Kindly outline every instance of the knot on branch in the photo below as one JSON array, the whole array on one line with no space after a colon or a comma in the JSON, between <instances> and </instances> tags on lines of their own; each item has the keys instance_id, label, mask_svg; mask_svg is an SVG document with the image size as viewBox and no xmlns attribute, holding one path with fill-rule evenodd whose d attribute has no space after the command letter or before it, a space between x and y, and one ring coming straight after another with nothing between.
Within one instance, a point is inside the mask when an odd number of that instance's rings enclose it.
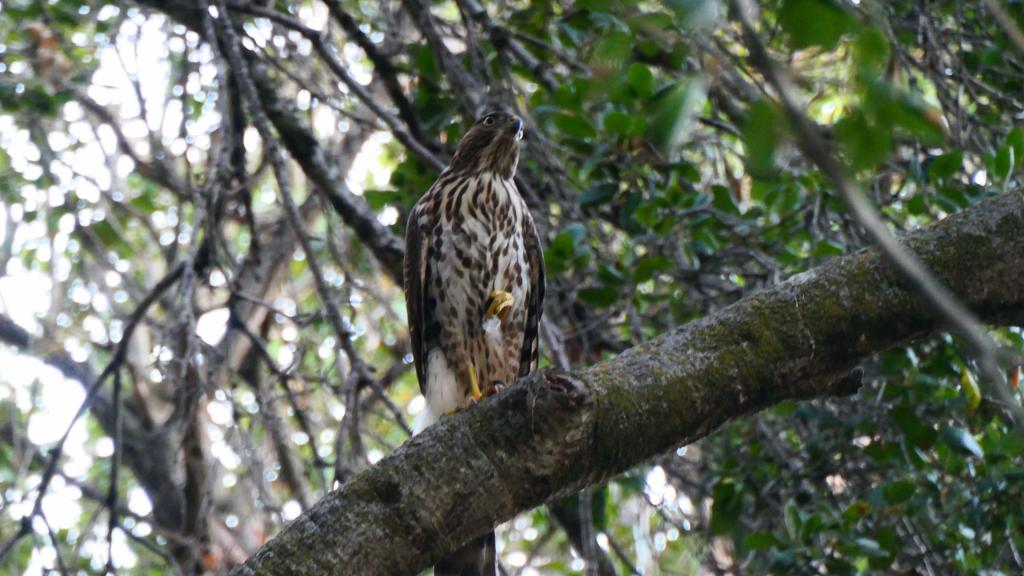
<instances>
[{"instance_id":1,"label":"knot on branch","mask_svg":"<svg viewBox=\"0 0 1024 576\"><path fill-rule=\"evenodd\" d=\"M830 384L827 389L827 395L837 397L843 397L850 396L858 392L862 385L862 380L864 372L863 368L858 366L839 379Z\"/></svg>"},{"instance_id":2,"label":"knot on branch","mask_svg":"<svg viewBox=\"0 0 1024 576\"><path fill-rule=\"evenodd\" d=\"M593 397L591 392L584 381L571 373L555 369L545 369L541 373L548 391L552 395L552 399L563 409L574 410L589 405L593 403Z\"/></svg>"}]
</instances>

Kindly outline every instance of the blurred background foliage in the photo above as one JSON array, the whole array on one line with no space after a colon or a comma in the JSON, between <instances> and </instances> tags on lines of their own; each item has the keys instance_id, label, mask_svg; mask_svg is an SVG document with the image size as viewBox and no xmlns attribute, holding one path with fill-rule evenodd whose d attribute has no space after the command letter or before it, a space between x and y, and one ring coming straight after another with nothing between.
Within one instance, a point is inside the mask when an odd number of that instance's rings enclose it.
<instances>
[{"instance_id":1,"label":"blurred background foliage","mask_svg":"<svg viewBox=\"0 0 1024 576\"><path fill-rule=\"evenodd\" d=\"M424 404L411 369L401 284L373 241L401 235L407 210L433 180L473 116L487 103L504 102L523 112L529 129L518 179L545 238L549 288L542 350L545 365L581 368L867 243L826 180L797 151L772 91L751 65L729 6L710 0L540 2L524 0L228 2L263 99L292 162L293 190L316 254L304 254L292 237L260 140L240 107L235 74L205 40L194 2L0 1L0 497L0 541L10 541L32 510L47 458L92 379L116 353L130 315L159 280L185 262L182 276L147 309L118 369L122 408L108 381L63 448L62 461L28 533L3 560L3 572L213 573L243 559L332 486L402 444ZM778 405L556 506L524 513L498 530L503 573L700 574L1020 574L1024 568L1024 440L1001 422L955 339L942 335L868 360L865 385L855 399ZM796 78L811 117L895 232L929 224L989 196L1019 192L1024 142L1024 61L983 1L772 0L759 4L760 31L773 54ZM309 268L317 260L348 332L332 330ZM993 336L1012 350L1024 347L1020 329L999 329ZM1004 5L1016 24L1024 23L1022 3ZM353 378L359 365L369 366L371 378ZM578 524L554 518L559 507Z\"/></svg>"}]
</instances>

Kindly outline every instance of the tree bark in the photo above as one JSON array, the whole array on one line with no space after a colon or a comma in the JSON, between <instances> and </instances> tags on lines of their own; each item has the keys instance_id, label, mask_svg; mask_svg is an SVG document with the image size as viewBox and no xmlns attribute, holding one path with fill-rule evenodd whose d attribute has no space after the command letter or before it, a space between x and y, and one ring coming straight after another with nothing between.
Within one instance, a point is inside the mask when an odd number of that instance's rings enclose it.
<instances>
[{"instance_id":1,"label":"tree bark","mask_svg":"<svg viewBox=\"0 0 1024 576\"><path fill-rule=\"evenodd\" d=\"M864 357L942 330L919 297L874 250L841 257L594 366L575 373L545 371L532 374L500 394L431 427L328 496L288 526L232 574L413 574L435 562L448 550L549 499L603 481L654 456L707 435L726 422L782 401L851 394L857 386L844 376ZM974 311L991 324L1018 324L1024 321L1024 234L1024 197L1016 191L984 202L907 237L910 248Z\"/></svg>"}]
</instances>

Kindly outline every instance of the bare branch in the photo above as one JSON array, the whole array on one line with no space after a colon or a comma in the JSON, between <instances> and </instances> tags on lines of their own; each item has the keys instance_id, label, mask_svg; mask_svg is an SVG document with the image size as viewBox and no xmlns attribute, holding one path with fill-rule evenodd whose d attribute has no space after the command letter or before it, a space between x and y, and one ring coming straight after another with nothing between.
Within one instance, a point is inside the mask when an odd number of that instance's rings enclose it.
<instances>
[{"instance_id":1,"label":"bare branch","mask_svg":"<svg viewBox=\"0 0 1024 576\"><path fill-rule=\"evenodd\" d=\"M31 532L31 520L42 512L42 502L48 490L49 485L57 471L57 464L62 454L64 446L76 422L91 405L93 399L106 379L121 367L125 360L130 340L136 328L146 314L150 306L172 285L181 277L185 265L179 264L161 279L138 305L126 322L122 337L113 356L103 370L89 386L86 391L86 396L58 441L49 451L49 457L40 482L37 488L38 492L32 511L22 519L22 529L0 548L0 564L13 547L16 542ZM24 342L27 332L13 329L10 322L4 322L5 332Z\"/></svg>"},{"instance_id":2,"label":"bare branch","mask_svg":"<svg viewBox=\"0 0 1024 576\"><path fill-rule=\"evenodd\" d=\"M236 9L269 19L301 34L311 42L314 48L337 78L368 108L386 124L396 138L411 151L439 170L443 169L446 164L420 142L417 137L410 133L410 129L382 107L372 95L358 82L351 76L333 49L326 43L322 34L309 28L296 19L276 11L246 3L238 5Z\"/></svg>"}]
</instances>

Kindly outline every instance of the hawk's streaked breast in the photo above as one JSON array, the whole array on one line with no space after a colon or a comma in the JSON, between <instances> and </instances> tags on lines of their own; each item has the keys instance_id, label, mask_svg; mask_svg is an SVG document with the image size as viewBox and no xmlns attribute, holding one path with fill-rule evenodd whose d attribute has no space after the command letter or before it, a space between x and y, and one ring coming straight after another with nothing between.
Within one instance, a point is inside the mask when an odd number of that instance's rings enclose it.
<instances>
[{"instance_id":1,"label":"hawk's streaked breast","mask_svg":"<svg viewBox=\"0 0 1024 576\"><path fill-rule=\"evenodd\" d=\"M469 385L459 368L473 362L481 386L496 381L510 384L518 375L529 300L530 265L526 257L524 231L527 227L528 209L512 181L493 173L484 173L466 177L445 173L418 204L414 213L426 235L422 240L427 243L426 255L433 272L425 286L425 315L436 319L425 330L437 347L426 350L426 394L430 420L468 403ZM483 315L491 291L507 291L513 295L514 302L503 323L492 322L485 331ZM432 354L433 349L444 351L444 355Z\"/></svg>"}]
</instances>

